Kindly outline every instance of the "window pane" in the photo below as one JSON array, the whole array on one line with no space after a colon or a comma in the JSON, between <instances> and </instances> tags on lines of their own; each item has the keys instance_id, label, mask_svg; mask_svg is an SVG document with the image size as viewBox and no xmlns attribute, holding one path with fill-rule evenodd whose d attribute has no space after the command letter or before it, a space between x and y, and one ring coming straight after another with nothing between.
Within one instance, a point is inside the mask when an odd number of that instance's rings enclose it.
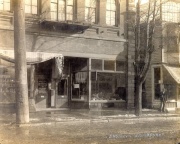
<instances>
[{"instance_id":1,"label":"window pane","mask_svg":"<svg viewBox=\"0 0 180 144\"><path fill-rule=\"evenodd\" d=\"M94 59L92 59L91 62L91 69L94 70L102 70L102 60Z\"/></svg>"},{"instance_id":2,"label":"window pane","mask_svg":"<svg viewBox=\"0 0 180 144\"><path fill-rule=\"evenodd\" d=\"M73 73L72 76L72 84L73 82L72 89L72 99L79 99L86 100L88 92L87 83L87 76L88 76L87 72L75 72L77 73Z\"/></svg>"},{"instance_id":3,"label":"window pane","mask_svg":"<svg viewBox=\"0 0 180 144\"><path fill-rule=\"evenodd\" d=\"M59 4L58 15L58 20L63 21L65 21L65 1L63 0L59 0Z\"/></svg>"},{"instance_id":4,"label":"window pane","mask_svg":"<svg viewBox=\"0 0 180 144\"><path fill-rule=\"evenodd\" d=\"M113 26L115 25L115 19L113 17L110 22L110 25Z\"/></svg>"},{"instance_id":5,"label":"window pane","mask_svg":"<svg viewBox=\"0 0 180 144\"><path fill-rule=\"evenodd\" d=\"M110 19L106 19L106 23L107 25L111 25Z\"/></svg>"},{"instance_id":6,"label":"window pane","mask_svg":"<svg viewBox=\"0 0 180 144\"><path fill-rule=\"evenodd\" d=\"M3 3L1 1L0 3L0 10L4 10L3 7Z\"/></svg>"},{"instance_id":7,"label":"window pane","mask_svg":"<svg viewBox=\"0 0 180 144\"><path fill-rule=\"evenodd\" d=\"M51 12L51 20L57 20L57 12Z\"/></svg>"},{"instance_id":8,"label":"window pane","mask_svg":"<svg viewBox=\"0 0 180 144\"><path fill-rule=\"evenodd\" d=\"M91 22L94 23L95 23L95 14L93 14L91 18Z\"/></svg>"},{"instance_id":9,"label":"window pane","mask_svg":"<svg viewBox=\"0 0 180 144\"><path fill-rule=\"evenodd\" d=\"M96 0L91 0L91 7L94 7L95 9L96 5Z\"/></svg>"},{"instance_id":10,"label":"window pane","mask_svg":"<svg viewBox=\"0 0 180 144\"><path fill-rule=\"evenodd\" d=\"M71 14L67 14L66 16L66 20L73 20L73 16Z\"/></svg>"},{"instance_id":11,"label":"window pane","mask_svg":"<svg viewBox=\"0 0 180 144\"><path fill-rule=\"evenodd\" d=\"M85 20L88 21L89 15L89 8L86 8L85 11Z\"/></svg>"},{"instance_id":12,"label":"window pane","mask_svg":"<svg viewBox=\"0 0 180 144\"><path fill-rule=\"evenodd\" d=\"M104 70L115 70L115 62L110 60L104 60Z\"/></svg>"},{"instance_id":13,"label":"window pane","mask_svg":"<svg viewBox=\"0 0 180 144\"><path fill-rule=\"evenodd\" d=\"M73 5L73 0L67 0L67 5Z\"/></svg>"},{"instance_id":14,"label":"window pane","mask_svg":"<svg viewBox=\"0 0 180 144\"><path fill-rule=\"evenodd\" d=\"M10 0L0 0L0 10L3 10L10 11Z\"/></svg>"},{"instance_id":15,"label":"window pane","mask_svg":"<svg viewBox=\"0 0 180 144\"><path fill-rule=\"evenodd\" d=\"M31 0L25 0L25 5L31 5Z\"/></svg>"},{"instance_id":16,"label":"window pane","mask_svg":"<svg viewBox=\"0 0 180 144\"><path fill-rule=\"evenodd\" d=\"M65 1L63 0L59 0L59 4L62 8L62 6L65 7Z\"/></svg>"},{"instance_id":17,"label":"window pane","mask_svg":"<svg viewBox=\"0 0 180 144\"><path fill-rule=\"evenodd\" d=\"M115 0L107 0L106 7L106 24L109 25L115 25L115 21L116 7Z\"/></svg>"},{"instance_id":18,"label":"window pane","mask_svg":"<svg viewBox=\"0 0 180 144\"><path fill-rule=\"evenodd\" d=\"M67 6L67 10L66 19L68 20L72 20L73 18L73 7L71 6Z\"/></svg>"},{"instance_id":19,"label":"window pane","mask_svg":"<svg viewBox=\"0 0 180 144\"><path fill-rule=\"evenodd\" d=\"M28 13L37 14L37 0L25 0L25 13Z\"/></svg>"},{"instance_id":20,"label":"window pane","mask_svg":"<svg viewBox=\"0 0 180 144\"><path fill-rule=\"evenodd\" d=\"M25 5L25 13L31 13L31 6L27 5Z\"/></svg>"},{"instance_id":21,"label":"window pane","mask_svg":"<svg viewBox=\"0 0 180 144\"><path fill-rule=\"evenodd\" d=\"M67 6L67 13L69 14L73 14L73 7L71 6Z\"/></svg>"},{"instance_id":22,"label":"window pane","mask_svg":"<svg viewBox=\"0 0 180 144\"><path fill-rule=\"evenodd\" d=\"M63 21L65 21L65 14L63 12L61 13L62 12L58 13L58 17L59 15L58 20Z\"/></svg>"},{"instance_id":23,"label":"window pane","mask_svg":"<svg viewBox=\"0 0 180 144\"><path fill-rule=\"evenodd\" d=\"M51 3L51 11L55 12L56 11L57 13L57 4L53 3Z\"/></svg>"},{"instance_id":24,"label":"window pane","mask_svg":"<svg viewBox=\"0 0 180 144\"><path fill-rule=\"evenodd\" d=\"M111 11L106 11L106 18L108 18L108 20L111 16Z\"/></svg>"},{"instance_id":25,"label":"window pane","mask_svg":"<svg viewBox=\"0 0 180 144\"><path fill-rule=\"evenodd\" d=\"M111 6L111 10L115 11L116 9L116 8L115 4L112 4Z\"/></svg>"},{"instance_id":26,"label":"window pane","mask_svg":"<svg viewBox=\"0 0 180 144\"><path fill-rule=\"evenodd\" d=\"M111 4L109 3L106 4L106 9L109 10L111 10Z\"/></svg>"},{"instance_id":27,"label":"window pane","mask_svg":"<svg viewBox=\"0 0 180 144\"><path fill-rule=\"evenodd\" d=\"M33 14L37 14L37 7L36 6L32 6L32 12Z\"/></svg>"},{"instance_id":28,"label":"window pane","mask_svg":"<svg viewBox=\"0 0 180 144\"><path fill-rule=\"evenodd\" d=\"M90 5L90 0L85 0L85 6L89 7Z\"/></svg>"},{"instance_id":29,"label":"window pane","mask_svg":"<svg viewBox=\"0 0 180 144\"><path fill-rule=\"evenodd\" d=\"M51 0L51 2L56 3L57 3L57 0Z\"/></svg>"},{"instance_id":30,"label":"window pane","mask_svg":"<svg viewBox=\"0 0 180 144\"><path fill-rule=\"evenodd\" d=\"M10 3L6 2L4 4L4 10L10 11Z\"/></svg>"},{"instance_id":31,"label":"window pane","mask_svg":"<svg viewBox=\"0 0 180 144\"><path fill-rule=\"evenodd\" d=\"M117 100L121 99L126 100L126 95L125 82L124 84L125 79L125 75L123 74L106 73L100 72L92 72L91 75L91 89L92 95L91 100Z\"/></svg>"},{"instance_id":32,"label":"window pane","mask_svg":"<svg viewBox=\"0 0 180 144\"><path fill-rule=\"evenodd\" d=\"M95 23L96 11L96 0L86 0L85 3L86 8L85 9L85 20L88 22Z\"/></svg>"},{"instance_id":33,"label":"window pane","mask_svg":"<svg viewBox=\"0 0 180 144\"><path fill-rule=\"evenodd\" d=\"M37 6L37 0L32 0L32 5Z\"/></svg>"}]
</instances>

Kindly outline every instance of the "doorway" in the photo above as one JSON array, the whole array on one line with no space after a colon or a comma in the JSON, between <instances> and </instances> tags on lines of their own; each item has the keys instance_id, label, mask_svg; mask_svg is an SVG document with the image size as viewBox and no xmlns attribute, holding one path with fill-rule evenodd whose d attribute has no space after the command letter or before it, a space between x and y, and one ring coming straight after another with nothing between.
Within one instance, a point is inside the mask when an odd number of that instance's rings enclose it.
<instances>
[{"instance_id":1,"label":"doorway","mask_svg":"<svg viewBox=\"0 0 180 144\"><path fill-rule=\"evenodd\" d=\"M61 79L61 80L57 82L57 86L56 91L57 89L56 94L56 107L59 108L68 108L68 80L66 79Z\"/></svg>"}]
</instances>

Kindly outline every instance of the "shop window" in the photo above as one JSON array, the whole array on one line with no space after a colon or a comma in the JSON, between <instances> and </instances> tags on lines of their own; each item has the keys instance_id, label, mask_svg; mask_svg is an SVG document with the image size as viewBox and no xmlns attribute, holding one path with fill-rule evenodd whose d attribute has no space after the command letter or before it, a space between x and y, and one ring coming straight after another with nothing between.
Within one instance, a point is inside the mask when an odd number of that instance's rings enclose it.
<instances>
[{"instance_id":1,"label":"shop window","mask_svg":"<svg viewBox=\"0 0 180 144\"><path fill-rule=\"evenodd\" d=\"M10 11L10 0L0 0L0 10L5 11Z\"/></svg>"},{"instance_id":2,"label":"shop window","mask_svg":"<svg viewBox=\"0 0 180 144\"><path fill-rule=\"evenodd\" d=\"M97 70L102 71L111 71L124 72L125 70L125 62L123 61L105 60L97 59L91 59L91 70L94 71L94 70L97 71L95 70L99 71Z\"/></svg>"},{"instance_id":3,"label":"shop window","mask_svg":"<svg viewBox=\"0 0 180 144\"><path fill-rule=\"evenodd\" d=\"M124 83L125 79L125 75L123 74L110 73L98 72L92 72L91 75L91 94L92 92L91 100L121 100L119 99L125 100L126 98L126 91Z\"/></svg>"},{"instance_id":4,"label":"shop window","mask_svg":"<svg viewBox=\"0 0 180 144\"><path fill-rule=\"evenodd\" d=\"M155 99L159 99L160 97L161 88L160 84L161 78L161 71L160 67L156 67L155 69L154 67L154 95Z\"/></svg>"},{"instance_id":5,"label":"shop window","mask_svg":"<svg viewBox=\"0 0 180 144\"><path fill-rule=\"evenodd\" d=\"M92 23L95 23L96 15L96 0L85 0L85 21Z\"/></svg>"},{"instance_id":6,"label":"shop window","mask_svg":"<svg viewBox=\"0 0 180 144\"><path fill-rule=\"evenodd\" d=\"M72 84L73 82L72 87L72 99L78 99L85 100L87 97L88 92L87 89L87 72L74 72L72 75Z\"/></svg>"},{"instance_id":7,"label":"shop window","mask_svg":"<svg viewBox=\"0 0 180 144\"><path fill-rule=\"evenodd\" d=\"M37 14L37 0L25 0L25 13L33 14Z\"/></svg>"},{"instance_id":8,"label":"shop window","mask_svg":"<svg viewBox=\"0 0 180 144\"><path fill-rule=\"evenodd\" d=\"M102 60L96 59L92 59L91 62L91 69L94 70L102 70Z\"/></svg>"},{"instance_id":9,"label":"shop window","mask_svg":"<svg viewBox=\"0 0 180 144\"><path fill-rule=\"evenodd\" d=\"M104 70L110 70L114 71L115 69L115 61L109 60L104 60Z\"/></svg>"},{"instance_id":10,"label":"shop window","mask_svg":"<svg viewBox=\"0 0 180 144\"><path fill-rule=\"evenodd\" d=\"M51 20L56 20L63 21L68 20L72 21L73 19L74 3L74 1L72 0L51 0Z\"/></svg>"},{"instance_id":11,"label":"shop window","mask_svg":"<svg viewBox=\"0 0 180 144\"><path fill-rule=\"evenodd\" d=\"M115 26L116 24L116 0L107 0L106 5L106 24L111 26Z\"/></svg>"}]
</instances>

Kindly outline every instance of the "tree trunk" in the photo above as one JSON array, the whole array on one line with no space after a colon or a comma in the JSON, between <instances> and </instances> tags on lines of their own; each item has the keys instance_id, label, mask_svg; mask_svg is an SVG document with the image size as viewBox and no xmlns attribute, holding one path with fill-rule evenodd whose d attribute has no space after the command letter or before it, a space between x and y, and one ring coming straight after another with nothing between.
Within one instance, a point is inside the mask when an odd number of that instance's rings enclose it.
<instances>
[{"instance_id":1,"label":"tree trunk","mask_svg":"<svg viewBox=\"0 0 180 144\"><path fill-rule=\"evenodd\" d=\"M142 112L142 82L137 82L135 85L135 115L137 116L141 116Z\"/></svg>"},{"instance_id":2,"label":"tree trunk","mask_svg":"<svg viewBox=\"0 0 180 144\"><path fill-rule=\"evenodd\" d=\"M27 77L27 72L26 57L25 38L25 21L24 4L24 0L14 0L14 43L15 62L15 78L16 86L15 90L16 100L16 123L19 124L28 123L29 121L29 111L28 96Z\"/></svg>"}]
</instances>

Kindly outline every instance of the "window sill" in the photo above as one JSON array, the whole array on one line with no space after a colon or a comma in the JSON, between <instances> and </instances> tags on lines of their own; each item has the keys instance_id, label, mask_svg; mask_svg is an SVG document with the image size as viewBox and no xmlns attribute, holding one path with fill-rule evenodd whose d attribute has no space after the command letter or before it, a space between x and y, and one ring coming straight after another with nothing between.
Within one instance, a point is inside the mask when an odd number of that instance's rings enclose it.
<instances>
[{"instance_id":1,"label":"window sill","mask_svg":"<svg viewBox=\"0 0 180 144\"><path fill-rule=\"evenodd\" d=\"M82 99L71 99L71 101L75 101L84 102L86 100Z\"/></svg>"},{"instance_id":2,"label":"window sill","mask_svg":"<svg viewBox=\"0 0 180 144\"><path fill-rule=\"evenodd\" d=\"M38 14L25 13L25 17L27 18L30 17L34 17L38 18Z\"/></svg>"},{"instance_id":3,"label":"window sill","mask_svg":"<svg viewBox=\"0 0 180 144\"><path fill-rule=\"evenodd\" d=\"M127 101L124 100L91 100L90 103L119 103L123 102L123 103Z\"/></svg>"},{"instance_id":4,"label":"window sill","mask_svg":"<svg viewBox=\"0 0 180 144\"><path fill-rule=\"evenodd\" d=\"M11 16L13 16L13 12L9 11L6 11L0 10L0 14L7 16L13 17Z\"/></svg>"}]
</instances>

